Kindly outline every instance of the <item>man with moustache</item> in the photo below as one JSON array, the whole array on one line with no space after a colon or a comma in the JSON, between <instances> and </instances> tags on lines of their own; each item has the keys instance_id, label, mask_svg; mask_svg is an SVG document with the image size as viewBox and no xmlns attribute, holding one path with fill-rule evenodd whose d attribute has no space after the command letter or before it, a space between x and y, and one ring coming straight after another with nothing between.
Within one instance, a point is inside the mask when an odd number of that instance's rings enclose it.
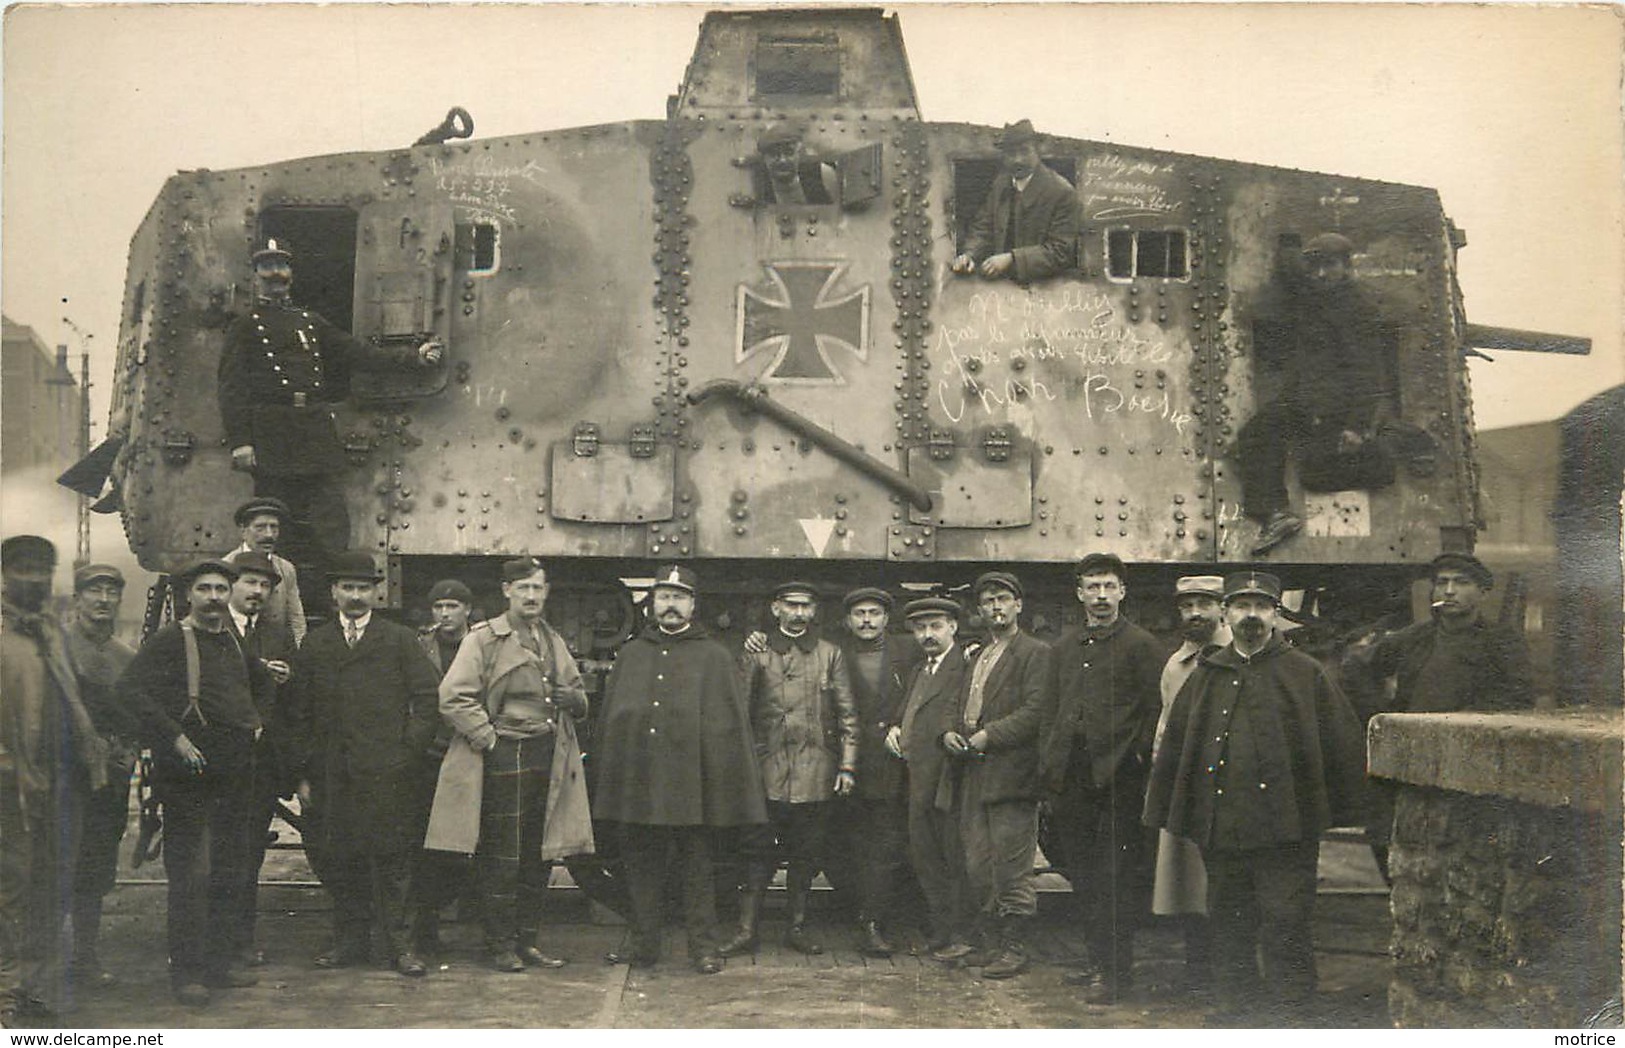
<instances>
[{"instance_id":1,"label":"man with moustache","mask_svg":"<svg viewBox=\"0 0 1625 1048\"><path fill-rule=\"evenodd\" d=\"M1431 618L1350 649L1343 661L1342 674L1365 721L1377 712L1443 712L1529 709L1534 703L1530 658L1526 641L1519 630L1484 620L1480 606L1494 583L1493 573L1477 558L1467 553L1447 552L1435 557L1427 569L1431 584ZM1383 876L1388 879L1388 851L1391 838L1394 802L1392 788L1382 780L1371 780L1368 836ZM1391 678L1395 686L1390 699L1385 685Z\"/></svg>"},{"instance_id":2,"label":"man with moustache","mask_svg":"<svg viewBox=\"0 0 1625 1048\"><path fill-rule=\"evenodd\" d=\"M758 139L757 148L766 176L766 202L779 205L826 205L836 202L839 194L837 173L833 165L810 157L806 152L801 134L793 128L783 125L774 125L765 130Z\"/></svg>"},{"instance_id":3,"label":"man with moustache","mask_svg":"<svg viewBox=\"0 0 1625 1048\"><path fill-rule=\"evenodd\" d=\"M1146 807L1148 824L1197 843L1206 868L1215 988L1222 1011L1242 1021L1257 1019L1254 1009L1302 1006L1312 999L1316 976L1311 932L1320 836L1327 827L1359 820L1364 776L1364 741L1350 704L1318 661L1288 645L1274 629L1282 587L1277 576L1248 570L1225 580L1225 615L1234 635L1230 646L1205 651L1174 702L1154 768ZM1255 950L1263 955L1262 980L1255 966Z\"/></svg>"},{"instance_id":4,"label":"man with moustache","mask_svg":"<svg viewBox=\"0 0 1625 1048\"><path fill-rule=\"evenodd\" d=\"M929 910L928 946L934 959L950 963L970 954L965 861L959 826L959 814L951 789L942 790L947 758L943 738L955 728L960 690L965 674L965 657L956 642L960 610L958 603L943 597L922 597L906 604L904 616L923 656L913 667L899 720L886 728L885 748L894 757L906 763L908 851Z\"/></svg>"},{"instance_id":5,"label":"man with moustache","mask_svg":"<svg viewBox=\"0 0 1625 1048\"><path fill-rule=\"evenodd\" d=\"M419 849L413 858L409 895L412 950L421 956L436 957L444 950L439 935L439 910L470 883L468 858L447 852ZM418 642L437 672L437 679L443 679L469 629L474 599L468 586L456 578L436 581L427 596L432 622L418 632ZM436 733L422 758L417 803L426 821L431 810L439 769L453 734L450 724L440 717Z\"/></svg>"},{"instance_id":6,"label":"man with moustache","mask_svg":"<svg viewBox=\"0 0 1625 1048\"><path fill-rule=\"evenodd\" d=\"M401 976L421 977L428 967L405 940L403 904L408 858L424 836L423 814L410 802L414 772L438 725L435 675L412 630L374 614L381 575L369 553L349 550L333 557L328 575L338 616L311 632L295 657L288 706L299 799L307 817L306 835L321 849L321 876L333 899L333 946L314 960L318 968L337 968L366 962L374 929L386 938L383 952Z\"/></svg>"},{"instance_id":7,"label":"man with moustache","mask_svg":"<svg viewBox=\"0 0 1625 1048\"><path fill-rule=\"evenodd\" d=\"M1011 978L1028 968L1027 928L1037 909L1033 867L1037 846L1037 807L1041 782L1038 774L1040 726L1053 716L1049 645L1021 631L1019 624L1024 589L1016 575L994 570L978 577L973 587L989 637L966 672L954 728L942 737L955 766L961 837L971 902L979 914L979 949L961 960L967 966L982 966L984 978Z\"/></svg>"},{"instance_id":8,"label":"man with moustache","mask_svg":"<svg viewBox=\"0 0 1625 1048\"><path fill-rule=\"evenodd\" d=\"M124 696L115 689L116 682L136 652L114 634L126 582L121 570L109 564L87 564L74 572L73 622L66 631L67 650L83 703L107 751L107 785L89 793L85 804L73 886L73 978L81 985L111 985L117 978L100 963L98 944L103 898L115 885L119 846L127 825L130 780L140 751L140 718Z\"/></svg>"},{"instance_id":9,"label":"man with moustache","mask_svg":"<svg viewBox=\"0 0 1625 1048\"><path fill-rule=\"evenodd\" d=\"M666 886L673 875L680 879L689 961L700 974L716 974L723 967L711 936L716 919L712 855L715 835L766 823L760 771L751 744L748 709L736 686L733 659L694 618L698 580L691 568L673 564L659 567L650 594L650 623L620 650L606 685L597 737L597 779L592 811L599 819L618 825L632 908L629 949L611 954L612 963L627 959L633 967L650 967L659 960Z\"/></svg>"},{"instance_id":10,"label":"man with moustache","mask_svg":"<svg viewBox=\"0 0 1625 1048\"><path fill-rule=\"evenodd\" d=\"M87 781L92 790L106 786L106 750L81 699L60 627L46 610L57 560L54 545L39 536L18 535L0 542L0 844L0 1025L51 1021L56 994L48 984L55 966L58 937L69 907L78 827Z\"/></svg>"},{"instance_id":11,"label":"man with moustache","mask_svg":"<svg viewBox=\"0 0 1625 1048\"><path fill-rule=\"evenodd\" d=\"M588 700L579 669L564 639L542 619L549 590L547 569L534 557L520 557L502 564L502 591L508 610L470 629L439 686L439 710L456 732L443 759L424 847L476 856L489 962L497 972L523 972L528 967L559 968L566 962L543 952L536 943L551 860L593 851L591 816L574 722L587 716Z\"/></svg>"},{"instance_id":12,"label":"man with moustache","mask_svg":"<svg viewBox=\"0 0 1625 1048\"><path fill-rule=\"evenodd\" d=\"M789 924L785 941L792 949L809 954L822 953L822 946L807 933L805 924L812 881L817 871L832 799L849 795L855 786L858 750L857 714L844 655L836 645L817 636L810 628L817 609L816 591L810 583L795 581L779 585L770 606L777 625L767 640L767 651L743 651L738 664L740 687L750 710L753 735L762 775L771 830L751 842L738 930L718 951L725 957L755 951L760 907L774 871L774 842L788 859Z\"/></svg>"},{"instance_id":13,"label":"man with moustache","mask_svg":"<svg viewBox=\"0 0 1625 1048\"><path fill-rule=\"evenodd\" d=\"M264 728L260 713L272 681L263 664L247 656L231 624L228 599L239 569L227 562L211 559L194 564L174 579L191 607L188 615L155 631L134 656L117 686L141 710L146 744L153 754L153 790L163 806L163 856L168 884L168 950L174 996L185 1005L209 1004L212 990L256 985L257 977L234 966L234 923L241 914L241 896L249 850L255 741Z\"/></svg>"},{"instance_id":14,"label":"man with moustache","mask_svg":"<svg viewBox=\"0 0 1625 1048\"><path fill-rule=\"evenodd\" d=\"M276 570L278 583L264 599L256 621L266 635L280 637L285 633L291 644L290 651L301 644L308 628L295 565L277 553L284 527L290 516L289 507L278 498L258 497L247 501L234 510L234 521L240 530L242 542L229 556L257 550L268 558Z\"/></svg>"},{"instance_id":15,"label":"man with moustache","mask_svg":"<svg viewBox=\"0 0 1625 1048\"><path fill-rule=\"evenodd\" d=\"M1144 831L1140 823L1160 706L1158 686L1166 650L1150 633L1120 615L1120 605L1127 592L1126 567L1114 553L1091 553L1077 567L1077 597L1085 608L1085 623L1068 629L1052 648L1050 689L1056 698L1042 731L1039 773L1053 799L1052 828L1062 845L1059 858L1084 912L1085 937L1094 972L1069 972L1067 982L1090 984L1084 996L1087 1003L1112 1004L1132 987L1134 935L1150 881L1144 865Z\"/></svg>"},{"instance_id":16,"label":"man with moustache","mask_svg":"<svg viewBox=\"0 0 1625 1048\"><path fill-rule=\"evenodd\" d=\"M1187 988L1205 991L1211 983L1206 901L1207 881L1200 850L1193 842L1159 828L1151 912L1178 919L1182 927ZM1185 576L1176 581L1176 608L1180 619L1181 644L1163 666L1160 683L1162 708L1153 749L1153 764L1162 745L1175 698L1203 652L1232 644L1230 629L1222 617L1223 578L1219 576Z\"/></svg>"},{"instance_id":17,"label":"man with moustache","mask_svg":"<svg viewBox=\"0 0 1625 1048\"><path fill-rule=\"evenodd\" d=\"M270 840L276 837L270 830L279 797L292 794L297 783L291 782L285 765L288 758L287 724L282 711L281 690L291 677L291 661L296 647L290 621L269 615L268 610L277 600L282 574L269 556L257 547L236 552L226 559L239 570L228 603L232 626L248 657L259 660L274 683L260 698L266 703L259 709L265 728L256 742L252 792L253 808L239 919L235 925L235 962L246 968L265 964L265 952L256 943L258 878ZM306 847L314 869L320 866L319 848Z\"/></svg>"},{"instance_id":18,"label":"man with moustache","mask_svg":"<svg viewBox=\"0 0 1625 1048\"><path fill-rule=\"evenodd\" d=\"M969 230L966 243L951 265L952 272L962 275L978 274L985 279L1010 279L1022 284L1054 276L1074 266L1082 212L1074 188L1067 180L1042 163L1037 149L1038 137L1029 119L1006 125L996 139L1001 165Z\"/></svg>"}]
</instances>

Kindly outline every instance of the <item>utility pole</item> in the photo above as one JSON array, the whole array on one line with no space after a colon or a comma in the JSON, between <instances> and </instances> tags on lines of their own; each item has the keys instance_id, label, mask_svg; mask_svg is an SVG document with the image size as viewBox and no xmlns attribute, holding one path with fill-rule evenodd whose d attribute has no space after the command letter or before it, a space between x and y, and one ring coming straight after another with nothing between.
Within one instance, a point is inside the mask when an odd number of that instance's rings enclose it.
<instances>
[{"instance_id":1,"label":"utility pole","mask_svg":"<svg viewBox=\"0 0 1625 1048\"><path fill-rule=\"evenodd\" d=\"M81 347L79 386L80 410L77 461L82 461L90 452L91 409L90 402L89 351L90 340L93 336L83 331L68 317L63 317L62 322L78 337ZM77 509L77 538L74 565L76 569L90 563L91 557L90 528L91 524L91 498L80 494Z\"/></svg>"}]
</instances>

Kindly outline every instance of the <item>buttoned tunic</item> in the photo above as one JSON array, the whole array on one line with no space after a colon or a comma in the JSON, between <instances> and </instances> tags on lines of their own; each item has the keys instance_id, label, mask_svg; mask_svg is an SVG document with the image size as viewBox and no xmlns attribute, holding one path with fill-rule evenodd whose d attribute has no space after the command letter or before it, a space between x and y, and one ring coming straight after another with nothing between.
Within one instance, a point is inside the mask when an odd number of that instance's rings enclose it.
<instances>
[{"instance_id":1,"label":"buttoned tunic","mask_svg":"<svg viewBox=\"0 0 1625 1048\"><path fill-rule=\"evenodd\" d=\"M769 637L767 651L741 654L739 665L740 690L748 699L754 738L767 800L791 803L831 801L837 770L855 771L858 757L858 726L856 706L843 655L838 646L807 633L794 640L776 629Z\"/></svg>"},{"instance_id":2,"label":"buttoned tunic","mask_svg":"<svg viewBox=\"0 0 1625 1048\"><path fill-rule=\"evenodd\" d=\"M1104 787L1127 765L1147 767L1161 707L1159 683L1166 650L1149 632L1121 617L1104 627L1079 626L1066 632L1052 648L1051 664L1054 719L1043 728L1040 772L1048 789L1061 790L1070 764L1081 755L1087 762L1089 785Z\"/></svg>"}]
</instances>

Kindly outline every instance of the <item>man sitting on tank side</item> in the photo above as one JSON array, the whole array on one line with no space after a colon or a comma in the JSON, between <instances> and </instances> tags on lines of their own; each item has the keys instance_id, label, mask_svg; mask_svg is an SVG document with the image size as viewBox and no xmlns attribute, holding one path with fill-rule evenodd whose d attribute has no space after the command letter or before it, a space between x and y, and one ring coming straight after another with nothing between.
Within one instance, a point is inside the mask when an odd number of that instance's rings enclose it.
<instances>
[{"instance_id":1,"label":"man sitting on tank side","mask_svg":"<svg viewBox=\"0 0 1625 1048\"><path fill-rule=\"evenodd\" d=\"M1023 284L1057 275L1074 265L1082 211L1073 187L1066 179L1042 163L1037 146L1037 135L1029 119L1006 125L996 139L1001 165L968 232L966 243L950 265L953 272L962 275L978 274L985 279L1010 279Z\"/></svg>"}]
</instances>

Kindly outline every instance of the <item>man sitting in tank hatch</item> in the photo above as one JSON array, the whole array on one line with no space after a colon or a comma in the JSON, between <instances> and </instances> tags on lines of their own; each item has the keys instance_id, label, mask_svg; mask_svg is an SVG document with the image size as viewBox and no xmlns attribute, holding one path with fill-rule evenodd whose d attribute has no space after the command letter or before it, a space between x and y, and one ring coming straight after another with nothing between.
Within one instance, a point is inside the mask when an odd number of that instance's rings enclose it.
<instances>
[{"instance_id":1,"label":"man sitting in tank hatch","mask_svg":"<svg viewBox=\"0 0 1625 1048\"><path fill-rule=\"evenodd\" d=\"M839 194L836 171L833 165L807 155L800 132L789 126L777 123L767 128L758 138L757 150L766 176L763 203L782 205L826 205L838 202Z\"/></svg>"},{"instance_id":2,"label":"man sitting in tank hatch","mask_svg":"<svg viewBox=\"0 0 1625 1048\"><path fill-rule=\"evenodd\" d=\"M344 448L337 435L332 407L348 397L352 371L363 368L404 370L438 365L444 347L432 338L414 348L369 346L315 313L295 307L288 298L293 278L292 255L273 239L253 255L256 297L251 309L228 325L218 369L218 404L234 468L253 474L255 495L282 500L303 533L288 546L304 545L318 560L349 545L349 519L338 480L346 465Z\"/></svg>"},{"instance_id":3,"label":"man sitting in tank hatch","mask_svg":"<svg viewBox=\"0 0 1625 1048\"><path fill-rule=\"evenodd\" d=\"M1001 166L969 230L965 244L951 265L952 272L962 275L978 274L985 279L1011 279L1023 284L1057 275L1075 265L1077 239L1081 222L1081 210L1074 188L1066 179L1042 163L1037 149L1037 135L1029 119L1006 125L995 140L1000 156Z\"/></svg>"},{"instance_id":4,"label":"man sitting in tank hatch","mask_svg":"<svg viewBox=\"0 0 1625 1048\"><path fill-rule=\"evenodd\" d=\"M1297 460L1300 481L1307 491L1382 487L1393 482L1393 464L1375 439L1391 423L1393 390L1388 346L1376 307L1354 280L1351 243L1345 236L1327 232L1314 237L1303 247L1303 285L1293 288L1278 308L1264 311L1254 326L1256 412L1239 431L1235 448L1244 512L1262 528L1251 553L1261 556L1302 530L1303 520L1290 506L1284 475L1288 454Z\"/></svg>"}]
</instances>

